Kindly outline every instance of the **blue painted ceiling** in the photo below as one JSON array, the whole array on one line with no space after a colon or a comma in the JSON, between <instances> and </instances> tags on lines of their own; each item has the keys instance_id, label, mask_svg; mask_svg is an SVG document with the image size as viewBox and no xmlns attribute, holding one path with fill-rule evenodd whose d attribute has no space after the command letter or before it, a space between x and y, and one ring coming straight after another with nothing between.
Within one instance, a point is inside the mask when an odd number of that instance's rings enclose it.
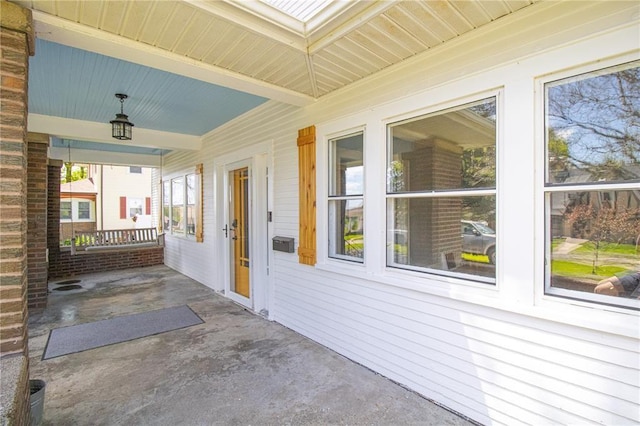
<instances>
[{"instance_id":1,"label":"blue painted ceiling","mask_svg":"<svg viewBox=\"0 0 640 426\"><path fill-rule=\"evenodd\" d=\"M104 123L109 123L120 110L120 103L114 93L124 93L129 96L124 103L124 112L136 127L176 133L200 136L264 103L267 99L209 83L51 42L40 39L36 41L36 55L30 58L29 85L29 113Z\"/></svg>"}]
</instances>

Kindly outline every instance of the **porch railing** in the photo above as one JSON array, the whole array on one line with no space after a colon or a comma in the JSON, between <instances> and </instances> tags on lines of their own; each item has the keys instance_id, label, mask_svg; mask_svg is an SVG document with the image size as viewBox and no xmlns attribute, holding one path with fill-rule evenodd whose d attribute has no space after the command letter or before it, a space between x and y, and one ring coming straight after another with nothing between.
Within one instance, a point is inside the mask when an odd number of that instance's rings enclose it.
<instances>
[{"instance_id":1,"label":"porch railing","mask_svg":"<svg viewBox=\"0 0 640 426\"><path fill-rule=\"evenodd\" d=\"M80 231L74 232L74 240L71 245L71 251L73 255L77 251L87 251L120 248L118 249L134 248L150 246L159 246L163 245L163 235L158 235L156 228L140 228L136 229L105 230L93 231Z\"/></svg>"}]
</instances>

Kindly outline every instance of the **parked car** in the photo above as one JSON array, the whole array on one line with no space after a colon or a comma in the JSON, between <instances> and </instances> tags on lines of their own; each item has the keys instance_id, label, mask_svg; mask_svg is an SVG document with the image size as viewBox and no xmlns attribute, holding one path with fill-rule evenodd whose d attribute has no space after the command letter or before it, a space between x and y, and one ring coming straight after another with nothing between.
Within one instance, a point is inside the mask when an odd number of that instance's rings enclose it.
<instances>
[{"instance_id":1,"label":"parked car","mask_svg":"<svg viewBox=\"0 0 640 426\"><path fill-rule=\"evenodd\" d=\"M496 240L495 231L482 222L477 221L461 220L462 244L462 251L466 253L485 255L488 257L490 263L495 265L495 250Z\"/></svg>"}]
</instances>

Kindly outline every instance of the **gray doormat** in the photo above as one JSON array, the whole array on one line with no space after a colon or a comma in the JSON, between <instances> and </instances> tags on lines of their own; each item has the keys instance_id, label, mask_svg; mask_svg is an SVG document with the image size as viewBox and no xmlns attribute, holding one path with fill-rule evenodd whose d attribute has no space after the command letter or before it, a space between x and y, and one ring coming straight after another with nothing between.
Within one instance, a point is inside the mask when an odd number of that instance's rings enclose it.
<instances>
[{"instance_id":1,"label":"gray doormat","mask_svg":"<svg viewBox=\"0 0 640 426\"><path fill-rule=\"evenodd\" d=\"M51 330L42 359L44 360L109 345L149 336L183 328L203 323L204 321L186 305L152 311L66 327Z\"/></svg>"}]
</instances>

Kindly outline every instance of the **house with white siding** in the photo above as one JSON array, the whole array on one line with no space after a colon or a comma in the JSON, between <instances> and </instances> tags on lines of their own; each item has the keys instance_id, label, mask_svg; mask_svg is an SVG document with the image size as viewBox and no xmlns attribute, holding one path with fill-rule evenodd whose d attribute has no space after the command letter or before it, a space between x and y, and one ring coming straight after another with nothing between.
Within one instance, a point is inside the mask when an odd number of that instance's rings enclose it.
<instances>
[{"instance_id":1,"label":"house with white siding","mask_svg":"<svg viewBox=\"0 0 640 426\"><path fill-rule=\"evenodd\" d=\"M116 24L107 14L95 22L80 12L45 7L34 1L15 1L34 10L36 30L53 29L49 40L85 49L119 36L120 59L202 80L218 72L215 83L265 98L211 130L156 134L141 123L145 109L127 101L124 108L136 125L131 143L163 154L133 153L158 170L153 206L165 237L165 263L271 321L276 321L480 424L640 424L640 289L614 293L594 291L600 281L613 274L620 279L640 269L640 252L632 243L640 233L638 204L639 176L622 172L637 168L640 161L640 3L631 1L480 1L356 2L358 11L342 11L321 24L311 19L300 36L271 14L265 19L261 2L158 2L152 11L181 20L185 32L157 31L154 37L125 20ZM495 230L495 253L473 254L462 245L461 220L482 222ZM70 136L39 112L29 122L31 131L82 140L82 125ZM203 46L214 24L221 39L233 31L237 31L235 44ZM591 177L579 182L559 178L563 169ZM67 32L91 36L81 42L64 42ZM126 6L122 16L136 16ZM202 33L187 32L198 24Z\"/></svg>"}]
</instances>

